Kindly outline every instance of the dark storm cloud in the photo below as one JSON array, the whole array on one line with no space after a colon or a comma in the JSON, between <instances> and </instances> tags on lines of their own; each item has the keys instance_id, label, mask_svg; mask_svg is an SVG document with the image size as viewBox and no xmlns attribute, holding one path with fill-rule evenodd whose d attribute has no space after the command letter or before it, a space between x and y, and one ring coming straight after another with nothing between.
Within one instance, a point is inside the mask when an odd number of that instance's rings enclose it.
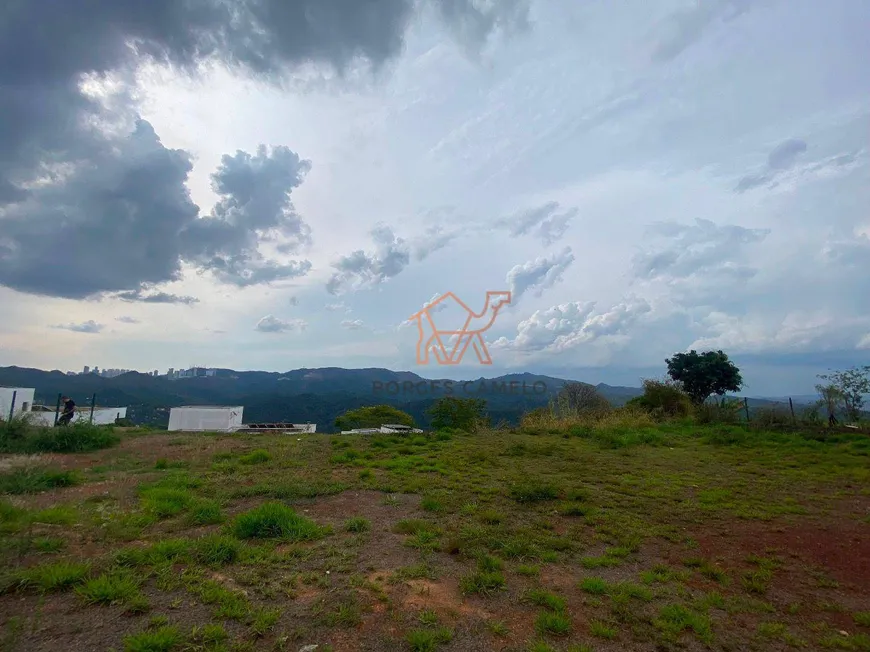
<instances>
[{"instance_id":1,"label":"dark storm cloud","mask_svg":"<svg viewBox=\"0 0 870 652\"><path fill-rule=\"evenodd\" d=\"M194 75L198 63L209 59L276 81L288 67L313 61L342 68L359 56L377 66L399 52L416 4L411 0L237 0L154 0L145 3L131 0L13 0L4 4L0 37L0 284L25 292L73 299L119 291L129 300L158 302L160 294L142 295L143 287L179 279L184 260L228 283L243 286L302 275L311 267L307 261L279 262L265 259L258 250L259 240L271 238L282 253L293 253L310 241L309 229L293 210L287 194L300 183L308 164L286 148L225 157L213 180L221 198L212 214L203 218L184 187L192 166L189 153L165 148L149 123L139 119L130 99L122 97L113 111L80 86L84 76L127 75L143 57L171 64ZM441 12L452 26L462 25L464 12L470 12L477 37L520 15L519 9L481 11L468 1L452 1Z\"/></svg>"}]
</instances>

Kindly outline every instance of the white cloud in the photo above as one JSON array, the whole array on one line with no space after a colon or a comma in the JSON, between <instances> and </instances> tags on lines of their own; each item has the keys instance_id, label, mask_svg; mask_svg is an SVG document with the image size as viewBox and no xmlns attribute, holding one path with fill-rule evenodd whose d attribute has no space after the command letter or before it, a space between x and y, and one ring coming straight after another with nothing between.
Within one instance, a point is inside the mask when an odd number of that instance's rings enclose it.
<instances>
[{"instance_id":1,"label":"white cloud","mask_svg":"<svg viewBox=\"0 0 870 652\"><path fill-rule=\"evenodd\" d=\"M348 330L362 330L366 328L365 324L360 320L343 320L341 323L341 327Z\"/></svg>"},{"instance_id":2,"label":"white cloud","mask_svg":"<svg viewBox=\"0 0 870 652\"><path fill-rule=\"evenodd\" d=\"M539 257L523 264L514 266L508 273L506 279L512 294L512 302L516 303L527 291L533 290L535 296L540 297L544 291L552 287L562 279L564 273L575 259L570 247L565 247L561 252L548 257Z\"/></svg>"},{"instance_id":3,"label":"white cloud","mask_svg":"<svg viewBox=\"0 0 870 652\"><path fill-rule=\"evenodd\" d=\"M93 320L89 320L81 323L72 323L55 325L51 328L66 330L79 333L96 334L101 332L105 327L104 325L97 323Z\"/></svg>"},{"instance_id":4,"label":"white cloud","mask_svg":"<svg viewBox=\"0 0 870 652\"><path fill-rule=\"evenodd\" d=\"M266 315L256 323L255 330L264 333L276 333L292 331L301 331L307 329L307 322L301 319L297 319L285 320L277 318L272 315Z\"/></svg>"}]
</instances>

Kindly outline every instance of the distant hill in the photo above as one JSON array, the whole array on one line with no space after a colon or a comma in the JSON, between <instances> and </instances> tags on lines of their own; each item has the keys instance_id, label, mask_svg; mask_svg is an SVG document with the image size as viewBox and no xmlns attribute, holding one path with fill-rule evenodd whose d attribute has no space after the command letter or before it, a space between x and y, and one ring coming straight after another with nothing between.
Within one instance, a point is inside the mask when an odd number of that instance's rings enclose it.
<instances>
[{"instance_id":1,"label":"distant hill","mask_svg":"<svg viewBox=\"0 0 870 652\"><path fill-rule=\"evenodd\" d=\"M285 372L241 371L218 369L215 376L173 379L131 372L112 378L104 378L92 374L69 376L59 371L14 367L0 367L0 386L32 387L36 389L35 401L54 407L59 393L68 394L83 408L96 393L98 406L128 407L128 416L134 423L161 426L167 425L170 407L185 405L243 405L245 422L264 421L308 422L318 424L318 431L332 432L335 418L349 409L383 403L393 405L410 413L420 425L428 425L427 409L441 396L479 397L485 399L493 422L517 423L524 412L547 405L568 380L554 377L525 373L463 381L444 379L430 380L408 371L394 371L380 368L348 369L334 367L292 370ZM639 388L598 384L596 389L614 405L620 406L643 391ZM775 399L748 399L750 409L767 406L787 406L787 397L783 402Z\"/></svg>"},{"instance_id":2,"label":"distant hill","mask_svg":"<svg viewBox=\"0 0 870 652\"><path fill-rule=\"evenodd\" d=\"M399 372L379 368L357 369L330 368L296 369L284 373L219 369L214 377L170 379L132 372L111 378L88 375L69 376L62 372L16 367L0 367L0 385L36 388L36 402L54 406L59 393L69 394L80 406L86 405L95 393L98 406L128 406L128 417L138 424L166 426L170 407L192 404L217 405L244 405L244 421L281 421L318 423L318 430L331 431L335 418L349 409L380 403L390 404L410 412L420 424L428 425L427 409L440 397L448 395L486 398L492 421L516 424L524 412L547 404L568 380L525 373L463 381L446 379L429 380L411 372ZM606 398L617 406L641 392L636 388L602 386L598 386Z\"/></svg>"}]
</instances>

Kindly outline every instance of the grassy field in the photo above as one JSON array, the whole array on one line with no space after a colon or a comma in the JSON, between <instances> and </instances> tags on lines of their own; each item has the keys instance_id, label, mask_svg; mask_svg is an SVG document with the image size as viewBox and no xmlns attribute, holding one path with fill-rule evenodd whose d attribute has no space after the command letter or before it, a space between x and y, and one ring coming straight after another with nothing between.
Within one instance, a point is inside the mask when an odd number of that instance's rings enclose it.
<instances>
[{"instance_id":1,"label":"grassy field","mask_svg":"<svg viewBox=\"0 0 870 652\"><path fill-rule=\"evenodd\" d=\"M749 431L737 426L697 426L687 424L581 427L553 432L438 433L406 437L122 434L120 443L101 451L0 455L0 536L3 576L0 592L0 649L25 651L316 650L510 650L538 652L596 650L870 650L870 437L863 433L820 436Z\"/></svg>"}]
</instances>

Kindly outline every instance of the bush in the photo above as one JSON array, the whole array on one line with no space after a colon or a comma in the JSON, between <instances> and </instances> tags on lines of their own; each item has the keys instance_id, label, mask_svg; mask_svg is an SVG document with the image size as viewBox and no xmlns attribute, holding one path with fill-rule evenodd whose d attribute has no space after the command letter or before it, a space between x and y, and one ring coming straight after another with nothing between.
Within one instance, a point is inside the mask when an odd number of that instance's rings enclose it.
<instances>
[{"instance_id":1,"label":"bush","mask_svg":"<svg viewBox=\"0 0 870 652\"><path fill-rule=\"evenodd\" d=\"M690 416L692 409L691 399L685 392L680 383L668 379L664 380L643 379L644 394L628 401L627 406L632 406L640 408L650 413L656 419L668 418L678 418Z\"/></svg>"},{"instance_id":2,"label":"bush","mask_svg":"<svg viewBox=\"0 0 870 652\"><path fill-rule=\"evenodd\" d=\"M695 407L695 419L699 425L718 424L735 424L740 422L740 412L743 408L742 401L734 399L726 399L721 402L716 401L712 402L706 402Z\"/></svg>"},{"instance_id":3,"label":"bush","mask_svg":"<svg viewBox=\"0 0 870 652\"><path fill-rule=\"evenodd\" d=\"M753 426L764 428L783 428L794 424L789 410L776 407L761 407L755 409L752 414L751 422Z\"/></svg>"},{"instance_id":4,"label":"bush","mask_svg":"<svg viewBox=\"0 0 870 652\"><path fill-rule=\"evenodd\" d=\"M233 533L239 538L247 539L252 538L277 538L292 541L310 540L321 536L322 530L316 523L298 514L292 509L280 503L269 502L238 516L234 522L232 528Z\"/></svg>"},{"instance_id":5,"label":"bush","mask_svg":"<svg viewBox=\"0 0 870 652\"><path fill-rule=\"evenodd\" d=\"M44 428L39 430L36 435L28 440L27 452L49 452L64 453L87 452L108 448L120 442L120 438L114 434L112 426L97 426L86 423L76 423L69 426L53 428Z\"/></svg>"},{"instance_id":6,"label":"bush","mask_svg":"<svg viewBox=\"0 0 870 652\"><path fill-rule=\"evenodd\" d=\"M569 382L563 386L556 398L553 412L562 417L568 417L583 414L598 414L607 412L612 408L608 400L599 392L595 386L578 382Z\"/></svg>"}]
</instances>

